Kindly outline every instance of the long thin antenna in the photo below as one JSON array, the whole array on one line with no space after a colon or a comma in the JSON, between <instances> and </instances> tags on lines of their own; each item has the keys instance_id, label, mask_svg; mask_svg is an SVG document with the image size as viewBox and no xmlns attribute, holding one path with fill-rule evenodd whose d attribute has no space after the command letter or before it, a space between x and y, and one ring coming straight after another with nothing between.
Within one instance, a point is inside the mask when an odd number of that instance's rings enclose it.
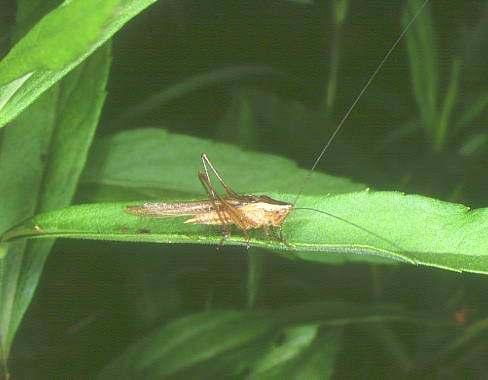
<instances>
[{"instance_id":1,"label":"long thin antenna","mask_svg":"<svg viewBox=\"0 0 488 380\"><path fill-rule=\"evenodd\" d=\"M328 140L316 158L301 187L293 203L294 208L312 174L319 163L341 129L353 110L381 69L391 54L403 38L412 24L413 24L424 8L430 0L425 0L412 18L404 28L396 40L384 56L377 67L371 75L344 115Z\"/></svg>"},{"instance_id":2,"label":"long thin antenna","mask_svg":"<svg viewBox=\"0 0 488 380\"><path fill-rule=\"evenodd\" d=\"M305 207L293 208L296 210L306 210L321 213L338 220L344 222L357 228L369 234L374 237L379 239L389 244L396 249L403 252L403 249L399 245L392 241L360 225L328 212L321 210L313 208Z\"/></svg>"}]
</instances>

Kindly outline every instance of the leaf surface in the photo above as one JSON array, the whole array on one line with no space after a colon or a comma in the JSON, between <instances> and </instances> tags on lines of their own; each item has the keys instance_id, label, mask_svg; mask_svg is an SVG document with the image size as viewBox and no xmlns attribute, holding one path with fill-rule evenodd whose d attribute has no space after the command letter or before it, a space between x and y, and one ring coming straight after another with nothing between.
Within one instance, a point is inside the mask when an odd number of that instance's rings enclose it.
<instances>
[{"instance_id":1,"label":"leaf surface","mask_svg":"<svg viewBox=\"0 0 488 380\"><path fill-rule=\"evenodd\" d=\"M110 47L106 46L100 49L85 62L64 79L62 83L53 87L16 119L15 125L11 125L2 131L0 155L0 173L6 180L0 182L0 196L2 200L0 207L0 231L4 231L16 223L37 213L69 205L73 196L87 156L105 97L105 86L110 65ZM4 253L0 256L0 329L3 360L7 358L16 332L23 316L32 298L42 272L44 263L54 240L34 241L15 242L3 246Z\"/></svg>"},{"instance_id":2,"label":"leaf surface","mask_svg":"<svg viewBox=\"0 0 488 380\"><path fill-rule=\"evenodd\" d=\"M180 197L184 195L193 197L205 194L197 177L197 172L202 169L200 154L206 153L228 184L237 191L241 193L268 192L298 192L309 174L308 170L299 169L295 162L281 157L239 149L232 145L194 137L169 133L161 129L146 128L120 132L113 135L95 140L87 166L83 174L82 181L86 188L92 188L97 186L117 188L127 192L131 190L130 196L134 197L139 192L150 195L155 200L170 193ZM347 179L317 173L313 175L303 188L306 194L342 193L362 190L367 187ZM85 199L93 201L99 200L96 195Z\"/></svg>"},{"instance_id":3,"label":"leaf surface","mask_svg":"<svg viewBox=\"0 0 488 380\"><path fill-rule=\"evenodd\" d=\"M441 201L421 196L390 192L356 191L361 185L315 172L305 194L299 198L297 207L324 211L336 217L314 211L297 209L292 211L283 225L284 243L271 238L259 230L252 233L250 244L301 259L318 262L341 262L351 260L382 262L400 261L459 271L488 273L488 209L469 210L466 206ZM197 149L205 149L230 185L243 193L266 194L281 201L294 202L297 193L279 193L266 191L272 189L299 190L308 172L298 168L291 161L273 156L243 151L230 145L215 143L156 130L123 132L97 143L91 160L105 155L103 159L91 163L84 175L84 181L102 187L106 185L137 191L139 187L152 187L160 192L159 200L171 200L175 198L192 199L205 198L194 175L198 166ZM26 237L63 237L162 243L218 244L223 239L218 227L183 223L189 217L148 218L127 213L126 206L143 203L139 201L85 204L41 214L21 224L6 234L3 239L8 240ZM239 231L235 231L223 244L246 246L245 238ZM170 163L167 171L163 162ZM283 177L275 173L287 173ZM351 192L340 193L349 188Z\"/></svg>"},{"instance_id":4,"label":"leaf surface","mask_svg":"<svg viewBox=\"0 0 488 380\"><path fill-rule=\"evenodd\" d=\"M23 36L0 62L0 128L10 121L43 93L84 60L121 28L124 24L156 0L72 0L65 1L46 15L30 30ZM23 7L24 11L28 11L27 7Z\"/></svg>"}]
</instances>

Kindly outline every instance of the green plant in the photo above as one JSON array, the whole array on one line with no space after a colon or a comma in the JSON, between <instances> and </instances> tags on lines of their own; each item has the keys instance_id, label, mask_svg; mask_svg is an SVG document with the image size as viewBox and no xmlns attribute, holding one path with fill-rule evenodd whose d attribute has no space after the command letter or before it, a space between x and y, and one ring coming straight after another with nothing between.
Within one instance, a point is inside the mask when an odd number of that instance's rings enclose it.
<instances>
[{"instance_id":1,"label":"green plant","mask_svg":"<svg viewBox=\"0 0 488 380\"><path fill-rule=\"evenodd\" d=\"M464 109L457 103L464 99L460 99L461 89L462 68L465 64L461 58L455 56L451 61L450 73L446 88L442 89L440 85L440 67L438 53L439 48L430 12L427 11L420 16L418 21L414 26L412 32L407 35L407 44L413 88L423 127L434 150L438 152L444 150L459 134L463 128L467 128L472 121L481 116L488 106L488 93L478 94ZM408 23L412 15L422 2L418 0L409 0L402 20L404 26Z\"/></svg>"},{"instance_id":2,"label":"green plant","mask_svg":"<svg viewBox=\"0 0 488 380\"><path fill-rule=\"evenodd\" d=\"M0 62L0 269L0 376L62 373L104 378L228 376L252 378L330 378L334 372L347 377L356 354L365 359L360 364L378 376L436 374L451 366L451 358L469 359L484 350L471 342L481 342L486 333L486 309L474 294L485 285L457 284L462 272L467 280L488 273L488 208L475 209L423 195L405 195L398 184L388 178L390 191L372 191L358 179L364 175L374 183L375 173L364 152L371 151L370 137L377 138L372 128L353 129L345 144L337 140L341 164L346 156L357 163L356 180L317 172L305 183L310 171L279 155L293 156L301 148L300 162L310 157L310 141L324 129L324 109L329 121L336 112L339 64L348 60L336 44L326 84L318 83L319 92L327 88L327 96L311 105L294 98L296 90L286 92L290 67L278 70L265 65L217 67L189 76L172 61L160 57L160 71L175 69L185 80L169 79L162 89L153 90L154 76L137 53L124 56L126 40L111 40L125 23L156 1L151 0L69 1L30 2L18 1L11 48ZM154 219L137 217L124 211L127 205L149 200L173 201L205 198L196 175L200 153L207 152L231 186L241 193L265 194L291 203L304 190L282 230L287 244L272 240L259 230L252 233L249 251L240 232L235 230L217 253L215 249L222 237L218 228L185 224L182 218ZM453 114L457 102L463 61L454 58L448 88L441 96L433 24L426 13L408 37L408 49L415 96L428 140L436 150L445 149L454 127ZM36 307L68 319L72 309L74 322L62 330L60 347L91 323L106 328L76 342L76 362L73 369L27 369L40 357L18 364L27 341L29 317L45 319ZM66 304L58 308L39 302L26 314L44 271L48 290L63 288ZM53 279L64 271L48 267L77 252L84 252L83 260L94 260L90 267L81 265L58 281ZM345 13L353 14L352 2L335 2L336 36L346 39ZM460 126L481 118L488 102L483 95L457 119ZM46 344L30 343L47 362L70 350L55 347L54 337ZM138 91L122 79L144 82L145 69L152 84L142 86L145 99L117 104ZM483 134L463 145L466 156L480 150L486 140ZM202 130L201 109L213 115L210 134ZM233 103L211 103L224 87L225 99L231 86ZM308 12L312 2L285 2L281 5ZM89 275L103 267L101 278L89 277L78 287L75 275ZM203 40L204 47L183 61L195 63L208 48ZM136 42L148 36L141 23L136 33ZM141 75L124 76L123 67L136 68ZM181 134L183 126L203 138ZM108 87L116 100L105 104ZM179 5L159 2L165 11ZM113 286L116 295L105 294L103 288ZM99 292L103 295L101 305L94 309ZM121 273L118 281L110 278L109 272ZM112 128L95 133L98 124ZM57 254L45 264L52 247ZM82 303L84 289L88 295L88 306ZM435 353L421 351L438 344ZM405 294L395 290L396 278ZM431 267L447 271L427 271L421 267ZM191 39L198 40L198 31L191 31ZM390 96L376 97L387 104ZM305 65L308 59L305 53L299 64ZM356 159L350 145L360 151ZM386 370L382 362L395 363ZM46 335L57 336L54 327ZM147 126L156 113L157 122ZM471 318L479 319L465 329Z\"/></svg>"}]
</instances>

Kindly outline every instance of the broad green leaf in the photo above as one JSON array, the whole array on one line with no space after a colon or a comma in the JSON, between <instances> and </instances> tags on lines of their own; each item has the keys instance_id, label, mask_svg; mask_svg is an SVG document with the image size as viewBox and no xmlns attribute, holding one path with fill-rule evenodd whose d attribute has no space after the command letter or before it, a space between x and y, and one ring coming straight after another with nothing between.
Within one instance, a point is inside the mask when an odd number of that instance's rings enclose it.
<instances>
[{"instance_id":1,"label":"broad green leaf","mask_svg":"<svg viewBox=\"0 0 488 380\"><path fill-rule=\"evenodd\" d=\"M14 118L45 91L83 61L106 41L128 21L156 0L72 0L65 1L40 20L28 33L23 36L0 63L0 128Z\"/></svg>"},{"instance_id":2,"label":"broad green leaf","mask_svg":"<svg viewBox=\"0 0 488 380\"><path fill-rule=\"evenodd\" d=\"M2 200L0 207L0 231L4 231L16 223L37 213L68 205L73 197L94 133L105 97L105 88L110 62L110 47L106 46L100 49L83 64L67 76L62 83L53 87L18 117L14 124L3 130L0 153L0 173L5 180L0 183L0 196ZM2 350L6 360L16 331L35 291L46 258L52 245L52 240L40 241L18 242L1 247L9 249L0 261L0 329Z\"/></svg>"},{"instance_id":3,"label":"broad green leaf","mask_svg":"<svg viewBox=\"0 0 488 380\"><path fill-rule=\"evenodd\" d=\"M242 150L230 145L194 137L172 134L160 129L147 128L121 132L108 137L95 140L82 180L85 187L104 186L136 190L141 189L144 194L151 193L156 199L171 194L171 196L204 196L204 192L196 174L201 168L200 154L206 153L230 186L240 193L288 191L286 192L298 192L309 172L298 168L295 162L276 156ZM316 173L310 178L303 190L307 194L325 195L329 193L341 193L361 190L367 187L345 179ZM97 200L96 196L90 200Z\"/></svg>"}]
</instances>

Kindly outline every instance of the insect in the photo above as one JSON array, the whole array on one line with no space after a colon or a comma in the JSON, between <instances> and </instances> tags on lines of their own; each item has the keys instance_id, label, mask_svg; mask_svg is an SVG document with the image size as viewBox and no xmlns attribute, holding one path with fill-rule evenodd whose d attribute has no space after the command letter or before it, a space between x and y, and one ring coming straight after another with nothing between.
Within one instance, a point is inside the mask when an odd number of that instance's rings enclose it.
<instances>
[{"instance_id":1,"label":"insect","mask_svg":"<svg viewBox=\"0 0 488 380\"><path fill-rule=\"evenodd\" d=\"M277 200L265 195L244 195L236 192L226 184L205 153L201 155L204 171L199 171L198 176L209 198L201 201L166 203L158 202L146 202L141 205L128 206L125 211L138 216L159 218L173 216L186 216L190 217L183 223L210 225L219 225L222 229L222 236L221 244L230 234L230 227L234 226L241 230L246 240L248 247L250 238L248 231L254 229L261 229L269 236L277 236L272 233L278 230L278 240L285 243L282 233L282 225L292 210L300 209L319 212L354 226L399 248L396 244L365 228L328 212L305 207L301 208L295 207L308 180L359 101L396 47L429 1L425 0L414 15L385 55L342 118L326 143L315 159L313 164L293 203L289 203ZM225 196L219 195L212 183L209 173L209 168L225 190Z\"/></svg>"},{"instance_id":2,"label":"insect","mask_svg":"<svg viewBox=\"0 0 488 380\"><path fill-rule=\"evenodd\" d=\"M226 184L205 153L201 155L204 171L199 171L198 176L209 198L208 200L186 202L164 203L157 202L155 203L147 202L139 206L128 206L126 211L132 214L149 217L186 216L191 216L184 223L211 225L221 225L223 236L222 242L229 236L231 225L235 226L242 231L248 243L249 237L248 231L252 229L262 229L269 236L273 236L272 232L278 227L279 238L282 242L281 226L293 207L290 203L279 201L265 195L243 195L236 192ZM209 167L225 190L226 196L219 195L211 181L209 173Z\"/></svg>"}]
</instances>

